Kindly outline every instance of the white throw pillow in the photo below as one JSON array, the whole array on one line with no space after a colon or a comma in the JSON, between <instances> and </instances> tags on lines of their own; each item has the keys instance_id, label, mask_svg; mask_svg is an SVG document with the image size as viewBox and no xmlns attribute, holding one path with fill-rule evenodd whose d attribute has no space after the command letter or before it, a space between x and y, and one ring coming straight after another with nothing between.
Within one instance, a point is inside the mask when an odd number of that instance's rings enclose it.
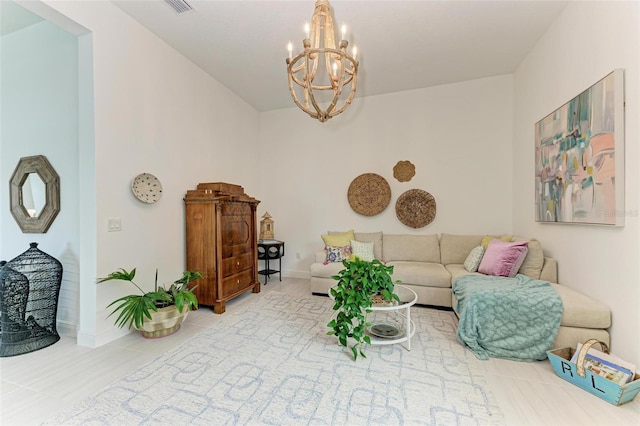
<instances>
[{"instance_id":1,"label":"white throw pillow","mask_svg":"<svg viewBox=\"0 0 640 426\"><path fill-rule=\"evenodd\" d=\"M481 245L471 250L464 263L464 268L469 272L477 272L485 252L485 248Z\"/></svg>"},{"instance_id":2,"label":"white throw pillow","mask_svg":"<svg viewBox=\"0 0 640 426\"><path fill-rule=\"evenodd\" d=\"M371 261L375 259L374 254L374 243L372 242L368 243L360 242L353 240L350 241L352 250L352 254L358 257L362 260L367 261Z\"/></svg>"}]
</instances>

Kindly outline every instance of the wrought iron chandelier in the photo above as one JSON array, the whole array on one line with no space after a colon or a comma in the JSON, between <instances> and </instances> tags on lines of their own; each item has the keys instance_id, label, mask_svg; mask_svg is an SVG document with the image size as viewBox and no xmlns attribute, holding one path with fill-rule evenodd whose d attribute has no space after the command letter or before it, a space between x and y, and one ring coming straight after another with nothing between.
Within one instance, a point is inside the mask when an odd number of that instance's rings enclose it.
<instances>
[{"instance_id":1,"label":"wrought iron chandelier","mask_svg":"<svg viewBox=\"0 0 640 426\"><path fill-rule=\"evenodd\" d=\"M357 50L354 45L351 54L347 51L348 43L345 39L346 26L342 25L341 38L336 49L334 23L330 4L328 0L316 0L311 25L305 23L305 38L303 42L303 52L293 56L293 47L290 41L288 45L289 56L286 61L290 93L296 105L313 118L323 122L343 112L350 104L355 95L357 78L358 64L356 58Z\"/></svg>"}]
</instances>

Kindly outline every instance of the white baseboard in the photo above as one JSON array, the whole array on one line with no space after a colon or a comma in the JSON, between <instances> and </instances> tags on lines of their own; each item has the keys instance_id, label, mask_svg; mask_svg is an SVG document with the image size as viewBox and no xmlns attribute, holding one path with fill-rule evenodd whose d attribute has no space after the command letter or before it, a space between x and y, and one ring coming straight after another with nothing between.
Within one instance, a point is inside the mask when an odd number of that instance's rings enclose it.
<instances>
[{"instance_id":1,"label":"white baseboard","mask_svg":"<svg viewBox=\"0 0 640 426\"><path fill-rule=\"evenodd\" d=\"M82 332L80 331L77 335L77 345L93 348L98 347L95 343L96 339L94 334Z\"/></svg>"},{"instance_id":2,"label":"white baseboard","mask_svg":"<svg viewBox=\"0 0 640 426\"><path fill-rule=\"evenodd\" d=\"M63 321L57 321L56 326L57 331L60 336L68 337L77 338L78 332L78 325L74 324Z\"/></svg>"},{"instance_id":3,"label":"white baseboard","mask_svg":"<svg viewBox=\"0 0 640 426\"><path fill-rule=\"evenodd\" d=\"M112 330L106 330L102 332L98 333L89 333L80 331L77 335L77 345L84 346L94 348L104 345L113 341L133 331L126 329L114 329Z\"/></svg>"}]
</instances>

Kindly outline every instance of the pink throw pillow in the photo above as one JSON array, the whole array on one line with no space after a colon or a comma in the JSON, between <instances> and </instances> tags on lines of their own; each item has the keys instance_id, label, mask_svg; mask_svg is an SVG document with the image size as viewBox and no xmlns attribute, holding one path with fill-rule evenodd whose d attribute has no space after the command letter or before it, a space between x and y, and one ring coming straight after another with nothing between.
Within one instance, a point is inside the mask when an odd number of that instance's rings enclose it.
<instances>
[{"instance_id":1,"label":"pink throw pillow","mask_svg":"<svg viewBox=\"0 0 640 426\"><path fill-rule=\"evenodd\" d=\"M497 276L512 277L516 275L526 256L528 251L528 241L512 242L506 242L499 240L492 240L488 246L478 269L480 273Z\"/></svg>"}]
</instances>

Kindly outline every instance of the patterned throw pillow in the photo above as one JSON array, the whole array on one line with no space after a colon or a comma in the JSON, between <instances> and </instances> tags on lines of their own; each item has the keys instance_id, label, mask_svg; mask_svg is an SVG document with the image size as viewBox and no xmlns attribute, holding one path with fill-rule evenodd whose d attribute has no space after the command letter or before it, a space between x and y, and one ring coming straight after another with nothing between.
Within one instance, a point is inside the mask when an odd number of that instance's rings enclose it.
<instances>
[{"instance_id":1,"label":"patterned throw pillow","mask_svg":"<svg viewBox=\"0 0 640 426\"><path fill-rule=\"evenodd\" d=\"M350 244L349 246L338 247L332 246L326 246L325 249L327 253L326 263L341 262L345 260L348 260L351 255L352 251Z\"/></svg>"},{"instance_id":2,"label":"patterned throw pillow","mask_svg":"<svg viewBox=\"0 0 640 426\"><path fill-rule=\"evenodd\" d=\"M477 272L482 259L485 252L485 248L481 245L471 250L464 263L464 268L469 272Z\"/></svg>"},{"instance_id":3,"label":"patterned throw pillow","mask_svg":"<svg viewBox=\"0 0 640 426\"><path fill-rule=\"evenodd\" d=\"M350 240L353 255L354 255L364 261L370 261L374 260L374 243L372 242L368 243L355 241L356 240Z\"/></svg>"}]
</instances>

